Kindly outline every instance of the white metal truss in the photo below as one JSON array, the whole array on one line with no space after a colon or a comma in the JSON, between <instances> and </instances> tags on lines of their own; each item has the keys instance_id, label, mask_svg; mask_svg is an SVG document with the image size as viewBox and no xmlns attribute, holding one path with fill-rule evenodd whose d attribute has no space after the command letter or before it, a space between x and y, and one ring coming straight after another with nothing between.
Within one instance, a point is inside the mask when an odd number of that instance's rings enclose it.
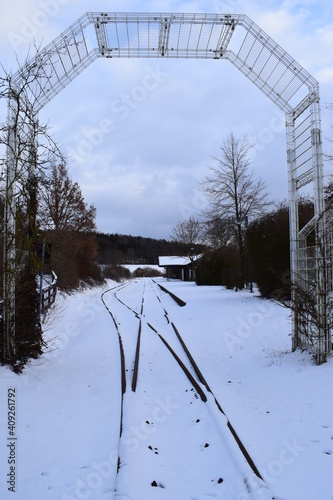
<instances>
[{"instance_id":1,"label":"white metal truss","mask_svg":"<svg viewBox=\"0 0 333 500\"><path fill-rule=\"evenodd\" d=\"M32 67L37 63L43 67L43 73L38 79L25 86L24 99L36 113L51 100L98 57L111 58L162 58L166 59L185 58L221 60L228 60L271 100L286 115L287 157L289 184L290 218L291 278L294 284L298 283L299 272L298 263L299 241L298 208L298 190L312 182L314 186L316 240L319 249L324 233L324 212L319 91L318 82L282 48L250 19L246 15L214 14L126 13L91 12L85 14L46 47L22 69L14 77L14 85L19 89L23 80L26 82ZM318 250L315 260L317 286L317 309L319 315L324 315L326 296L323 283L323 258ZM318 355L318 362L324 361L327 355L328 333L324 322L320 321L319 337L323 339ZM301 340L298 333L298 319L295 313L293 343L294 349Z\"/></svg>"}]
</instances>

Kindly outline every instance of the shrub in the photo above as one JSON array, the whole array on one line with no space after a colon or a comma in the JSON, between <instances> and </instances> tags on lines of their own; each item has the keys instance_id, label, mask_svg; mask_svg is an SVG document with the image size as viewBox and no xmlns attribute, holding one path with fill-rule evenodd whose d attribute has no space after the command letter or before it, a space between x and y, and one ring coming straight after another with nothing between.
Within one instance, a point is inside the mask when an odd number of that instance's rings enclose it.
<instances>
[{"instance_id":1,"label":"shrub","mask_svg":"<svg viewBox=\"0 0 333 500\"><path fill-rule=\"evenodd\" d=\"M158 270L150 267L148 267L142 268L138 267L133 273L133 277L145 277L149 278L162 276L165 275Z\"/></svg>"},{"instance_id":2,"label":"shrub","mask_svg":"<svg viewBox=\"0 0 333 500\"><path fill-rule=\"evenodd\" d=\"M85 282L95 284L102 284L104 280L103 273L101 267L97 264L93 262L88 262L81 271L80 273L81 279Z\"/></svg>"},{"instance_id":3,"label":"shrub","mask_svg":"<svg viewBox=\"0 0 333 500\"><path fill-rule=\"evenodd\" d=\"M238 288L240 284L239 282L240 278L239 267L239 257L237 248L234 246L226 246L219 249L208 252L206 252L200 260L196 268L196 283L199 285L223 285L230 289L236 287Z\"/></svg>"},{"instance_id":4,"label":"shrub","mask_svg":"<svg viewBox=\"0 0 333 500\"><path fill-rule=\"evenodd\" d=\"M287 300L290 296L290 254L289 231L289 209L287 205L281 205L280 207L250 224L246 236L246 243L250 254L254 281L255 281L262 296L267 298L274 297L280 299ZM302 199L299 204L299 214L300 228L306 224L313 216L313 205L310 200Z\"/></svg>"},{"instance_id":5,"label":"shrub","mask_svg":"<svg viewBox=\"0 0 333 500\"><path fill-rule=\"evenodd\" d=\"M110 279L117 282L121 281L121 279L130 279L131 275L130 271L126 268L121 266L114 265L110 265L103 268L103 277L106 279Z\"/></svg>"}]
</instances>

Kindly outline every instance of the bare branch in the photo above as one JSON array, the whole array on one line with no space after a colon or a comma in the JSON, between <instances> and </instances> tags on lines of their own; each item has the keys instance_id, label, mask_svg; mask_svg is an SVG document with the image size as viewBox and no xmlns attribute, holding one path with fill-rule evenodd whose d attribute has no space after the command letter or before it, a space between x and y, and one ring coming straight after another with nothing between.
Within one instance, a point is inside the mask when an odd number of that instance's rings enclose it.
<instances>
[{"instance_id":1,"label":"bare branch","mask_svg":"<svg viewBox=\"0 0 333 500\"><path fill-rule=\"evenodd\" d=\"M249 154L252 147L248 142L246 138L238 139L231 132L220 149L220 157L214 157L215 166L210 168L210 173L202 183L202 188L208 199L210 206L204 215L206 222L211 228L223 227L229 231L224 231L224 237L228 234L228 239L232 233L239 249L241 273L241 281L244 281L244 231L249 217L254 218L261 214L267 204L266 186L264 182L255 179L254 172L250 170L250 158ZM220 221L219 225L215 221Z\"/></svg>"}]
</instances>

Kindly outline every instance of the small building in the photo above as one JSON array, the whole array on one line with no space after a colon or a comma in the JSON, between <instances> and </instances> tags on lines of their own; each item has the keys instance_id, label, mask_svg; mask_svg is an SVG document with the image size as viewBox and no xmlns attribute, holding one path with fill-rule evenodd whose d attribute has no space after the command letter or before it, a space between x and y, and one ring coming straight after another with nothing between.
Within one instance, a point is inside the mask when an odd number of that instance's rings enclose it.
<instances>
[{"instance_id":1,"label":"small building","mask_svg":"<svg viewBox=\"0 0 333 500\"><path fill-rule=\"evenodd\" d=\"M166 276L168 280L173 279L178 279L184 281L195 281L195 274L194 263L198 258L198 256L194 256L191 260L189 257L179 256L160 256L159 259L159 267L163 267L166 272Z\"/></svg>"}]
</instances>

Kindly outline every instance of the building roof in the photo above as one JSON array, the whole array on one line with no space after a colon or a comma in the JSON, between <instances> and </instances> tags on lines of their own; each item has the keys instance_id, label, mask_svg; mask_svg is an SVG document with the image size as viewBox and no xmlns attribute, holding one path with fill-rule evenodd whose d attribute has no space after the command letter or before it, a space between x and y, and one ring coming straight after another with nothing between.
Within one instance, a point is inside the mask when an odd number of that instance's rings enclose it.
<instances>
[{"instance_id":1,"label":"building roof","mask_svg":"<svg viewBox=\"0 0 333 500\"><path fill-rule=\"evenodd\" d=\"M190 264L191 263L191 259L189 257L179 256L160 256L159 259L159 265L160 267L179 266L186 266ZM194 256L192 260L196 261L200 256Z\"/></svg>"}]
</instances>

